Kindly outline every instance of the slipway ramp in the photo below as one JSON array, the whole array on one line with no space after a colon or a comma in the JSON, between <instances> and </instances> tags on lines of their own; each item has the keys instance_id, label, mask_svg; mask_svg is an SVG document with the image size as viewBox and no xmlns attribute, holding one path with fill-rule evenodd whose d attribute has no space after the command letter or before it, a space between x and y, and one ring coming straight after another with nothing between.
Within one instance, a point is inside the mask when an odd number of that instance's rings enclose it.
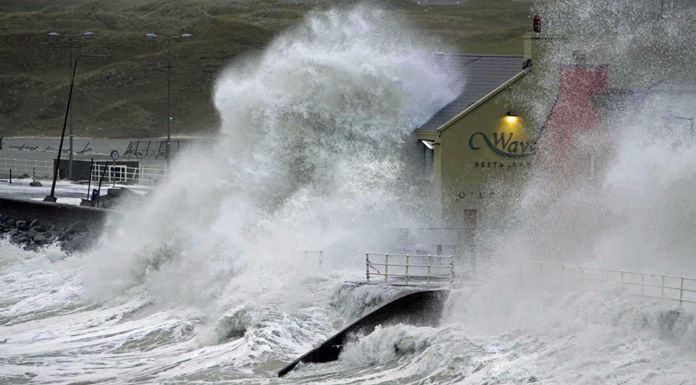
<instances>
[{"instance_id":1,"label":"slipway ramp","mask_svg":"<svg viewBox=\"0 0 696 385\"><path fill-rule=\"evenodd\" d=\"M428 289L409 292L394 299L359 319L340 331L320 345L297 359L279 371L278 376L283 377L301 363L323 363L337 360L345 344L354 336L370 334L379 325L387 325L403 323L419 326L435 326L439 321L449 290L445 289Z\"/></svg>"}]
</instances>

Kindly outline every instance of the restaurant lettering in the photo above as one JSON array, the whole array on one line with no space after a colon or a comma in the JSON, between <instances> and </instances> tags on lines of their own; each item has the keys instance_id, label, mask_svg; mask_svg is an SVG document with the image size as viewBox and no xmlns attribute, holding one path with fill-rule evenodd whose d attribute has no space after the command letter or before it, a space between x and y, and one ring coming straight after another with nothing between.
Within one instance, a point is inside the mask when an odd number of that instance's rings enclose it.
<instances>
[{"instance_id":1,"label":"restaurant lettering","mask_svg":"<svg viewBox=\"0 0 696 385\"><path fill-rule=\"evenodd\" d=\"M469 147L473 150L478 150L482 147L476 143L481 143L481 140L493 151L500 156L512 158L520 158L529 156L535 153L534 142L527 140L513 140L514 134L512 133L493 133L492 138L482 132L476 132L469 137Z\"/></svg>"}]
</instances>

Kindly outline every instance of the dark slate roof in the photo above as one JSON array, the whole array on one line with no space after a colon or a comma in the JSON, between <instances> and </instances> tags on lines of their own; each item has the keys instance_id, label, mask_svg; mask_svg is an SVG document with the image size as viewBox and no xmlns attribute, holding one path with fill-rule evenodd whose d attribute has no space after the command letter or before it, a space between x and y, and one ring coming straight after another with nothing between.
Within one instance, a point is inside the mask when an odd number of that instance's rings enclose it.
<instances>
[{"instance_id":1,"label":"dark slate roof","mask_svg":"<svg viewBox=\"0 0 696 385\"><path fill-rule=\"evenodd\" d=\"M462 74L464 82L464 87L460 95L434 115L418 129L425 130L436 130L451 119L522 71L523 71L523 56L508 56L465 54L438 54L438 60L442 60L445 66Z\"/></svg>"}]
</instances>

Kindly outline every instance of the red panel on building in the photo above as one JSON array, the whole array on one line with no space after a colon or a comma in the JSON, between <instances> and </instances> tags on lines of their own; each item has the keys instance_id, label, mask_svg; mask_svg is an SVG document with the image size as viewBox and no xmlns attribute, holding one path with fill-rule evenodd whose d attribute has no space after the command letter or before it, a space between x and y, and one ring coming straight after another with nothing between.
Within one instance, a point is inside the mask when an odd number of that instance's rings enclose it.
<instances>
[{"instance_id":1,"label":"red panel on building","mask_svg":"<svg viewBox=\"0 0 696 385\"><path fill-rule=\"evenodd\" d=\"M607 66L603 65L596 66L582 65L562 65L560 72L560 87L558 97L544 127L545 142L553 147L556 151L565 149L571 146L576 135L595 129L599 123L599 116L592 102L592 96L605 93L607 88Z\"/></svg>"}]
</instances>

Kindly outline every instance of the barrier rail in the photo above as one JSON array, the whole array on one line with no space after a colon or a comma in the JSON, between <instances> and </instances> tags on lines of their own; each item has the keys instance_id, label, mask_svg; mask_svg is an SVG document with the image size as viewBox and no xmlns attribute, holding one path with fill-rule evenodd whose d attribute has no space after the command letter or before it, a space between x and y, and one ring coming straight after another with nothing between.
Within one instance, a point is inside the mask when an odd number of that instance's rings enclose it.
<instances>
[{"instance_id":1,"label":"barrier rail","mask_svg":"<svg viewBox=\"0 0 696 385\"><path fill-rule=\"evenodd\" d=\"M157 184L164 178L166 171L165 169L145 167L130 167L123 165L119 165L107 164L106 173L104 179L104 183L136 184L151 186ZM104 170L104 163L95 163L92 169L91 176L91 180L98 183Z\"/></svg>"},{"instance_id":2,"label":"barrier rail","mask_svg":"<svg viewBox=\"0 0 696 385\"><path fill-rule=\"evenodd\" d=\"M570 265L539 261L533 261L526 264L535 267L536 271L541 272L559 273L564 277L578 278L582 281L618 281L624 289L629 290L629 294L644 297L678 302L680 306L686 303L696 304L696 278L664 274L660 274L614 269Z\"/></svg>"},{"instance_id":3,"label":"barrier rail","mask_svg":"<svg viewBox=\"0 0 696 385\"><path fill-rule=\"evenodd\" d=\"M433 282L451 281L454 277L454 262L452 256L430 255L391 254L383 253L366 253L365 257L366 267L366 280L370 282L372 276L384 276L384 283L389 283L390 276L393 283L420 283L425 282L429 284ZM374 259L382 257L381 262Z\"/></svg>"},{"instance_id":4,"label":"barrier rail","mask_svg":"<svg viewBox=\"0 0 696 385\"><path fill-rule=\"evenodd\" d=\"M13 177L31 176L35 173L36 178L52 178L53 174L53 161L47 160L23 159L0 158L0 173L3 175L9 175L11 169Z\"/></svg>"}]
</instances>

